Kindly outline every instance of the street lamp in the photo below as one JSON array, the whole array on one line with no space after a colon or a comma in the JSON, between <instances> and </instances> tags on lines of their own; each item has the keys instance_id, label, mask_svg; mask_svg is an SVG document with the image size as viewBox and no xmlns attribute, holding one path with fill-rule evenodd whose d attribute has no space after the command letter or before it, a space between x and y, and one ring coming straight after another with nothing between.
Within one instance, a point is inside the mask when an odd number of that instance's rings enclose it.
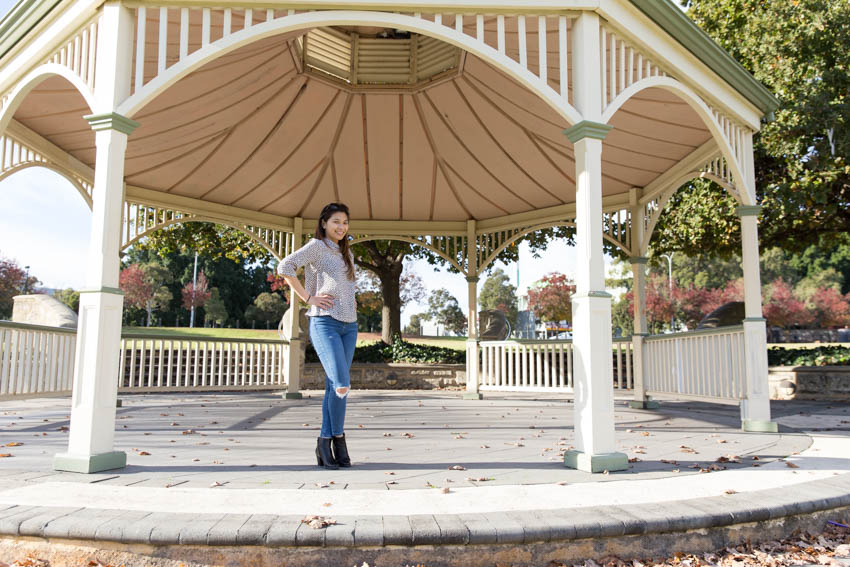
<instances>
[{"instance_id":1,"label":"street lamp","mask_svg":"<svg viewBox=\"0 0 850 567\"><path fill-rule=\"evenodd\" d=\"M27 294L28 290L28 285L29 271L30 267L28 264L25 268L26 272L25 279L23 283L23 287L22 292L24 295Z\"/></svg>"},{"instance_id":2,"label":"street lamp","mask_svg":"<svg viewBox=\"0 0 850 567\"><path fill-rule=\"evenodd\" d=\"M671 306L673 302L673 284L672 267L672 263L673 253L668 254L662 254L668 261L668 277ZM671 332L673 332L675 328L675 311L671 315Z\"/></svg>"}]
</instances>

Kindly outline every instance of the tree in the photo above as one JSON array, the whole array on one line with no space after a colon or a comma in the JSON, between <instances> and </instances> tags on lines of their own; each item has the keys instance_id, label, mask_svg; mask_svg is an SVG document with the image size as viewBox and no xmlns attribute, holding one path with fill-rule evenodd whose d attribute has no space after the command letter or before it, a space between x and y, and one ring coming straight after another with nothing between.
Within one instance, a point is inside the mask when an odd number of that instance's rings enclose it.
<instances>
[{"instance_id":1,"label":"tree","mask_svg":"<svg viewBox=\"0 0 850 567\"><path fill-rule=\"evenodd\" d=\"M429 319L427 313L421 313L417 314L413 314L410 319L409 324L405 327L404 332L407 335L417 336L421 336L422 332L422 328L423 322Z\"/></svg>"},{"instance_id":2,"label":"tree","mask_svg":"<svg viewBox=\"0 0 850 567\"><path fill-rule=\"evenodd\" d=\"M228 315L226 306L221 298L219 287L215 287L210 290L210 297L205 306L205 315L214 325L218 324L221 328L227 319Z\"/></svg>"},{"instance_id":3,"label":"tree","mask_svg":"<svg viewBox=\"0 0 850 567\"><path fill-rule=\"evenodd\" d=\"M503 312L510 323L511 327L516 327L516 323L518 311L516 292L516 287L510 283L510 279L506 273L500 268L496 268L485 281L479 294L478 301L479 305L482 310L498 310Z\"/></svg>"},{"instance_id":4,"label":"tree","mask_svg":"<svg viewBox=\"0 0 850 567\"><path fill-rule=\"evenodd\" d=\"M248 306L245 310L244 315L245 320L251 323L251 328L254 329L258 321L264 321L264 316L257 306L252 304Z\"/></svg>"},{"instance_id":5,"label":"tree","mask_svg":"<svg viewBox=\"0 0 850 567\"><path fill-rule=\"evenodd\" d=\"M763 205L760 239L763 247L777 246L788 250L801 251L811 244L837 241L850 232L850 131L847 123L850 106L850 54L846 41L850 34L850 7L846 1L801 0L793 2L765 2L761 0L686 0L688 13L695 22L780 99L782 103L754 141L756 184L759 202ZM732 211L734 202L715 185L694 182L684 194L671 200L658 225L657 247L664 251L680 250L694 252L705 250L730 253L741 249L739 224ZM686 199L690 206L681 206Z\"/></svg>"},{"instance_id":6,"label":"tree","mask_svg":"<svg viewBox=\"0 0 850 567\"><path fill-rule=\"evenodd\" d=\"M119 286L125 295L124 300L127 305L134 306L145 310L147 315L146 326L150 327L153 311L166 307L172 298L171 292L165 284L172 279L171 272L161 265L153 262L142 265L137 263L133 264L122 270L119 275Z\"/></svg>"},{"instance_id":7,"label":"tree","mask_svg":"<svg viewBox=\"0 0 850 567\"><path fill-rule=\"evenodd\" d=\"M572 296L575 292L575 285L565 274L553 272L546 275L530 287L528 291L529 306L534 313L536 318L546 322L572 321Z\"/></svg>"},{"instance_id":8,"label":"tree","mask_svg":"<svg viewBox=\"0 0 850 567\"><path fill-rule=\"evenodd\" d=\"M257 297L254 303L258 312L258 319L265 322L267 330L272 322L276 324L281 320L286 309L286 304L280 295L276 293L263 292Z\"/></svg>"},{"instance_id":9,"label":"tree","mask_svg":"<svg viewBox=\"0 0 850 567\"><path fill-rule=\"evenodd\" d=\"M60 301L71 309L78 313L79 309L80 293L70 288L66 288L66 289L58 291L54 294L55 298Z\"/></svg>"},{"instance_id":10,"label":"tree","mask_svg":"<svg viewBox=\"0 0 850 567\"><path fill-rule=\"evenodd\" d=\"M20 295L26 290L31 290L40 282L36 277L31 276L27 279L26 271L22 268L13 260L0 256L0 318L11 318L14 303L13 296Z\"/></svg>"},{"instance_id":11,"label":"tree","mask_svg":"<svg viewBox=\"0 0 850 567\"><path fill-rule=\"evenodd\" d=\"M836 288L828 287L824 287L817 290L811 297L811 311L813 315L813 321L816 328L823 328L842 327L846 325L850 325L850 294L843 296Z\"/></svg>"},{"instance_id":12,"label":"tree","mask_svg":"<svg viewBox=\"0 0 850 567\"><path fill-rule=\"evenodd\" d=\"M198 274L196 283L189 281L183 287L181 293L183 307L188 310L201 307L208 301L211 295L209 288L209 283L206 276L202 270Z\"/></svg>"},{"instance_id":13,"label":"tree","mask_svg":"<svg viewBox=\"0 0 850 567\"><path fill-rule=\"evenodd\" d=\"M428 308L427 315L428 319L444 326L446 330L456 335L463 334L467 327L467 318L460 307L456 298L445 288L441 288L431 292L428 301Z\"/></svg>"},{"instance_id":14,"label":"tree","mask_svg":"<svg viewBox=\"0 0 850 567\"><path fill-rule=\"evenodd\" d=\"M769 325L790 328L794 326L804 327L812 323L814 319L813 314L808 310L803 302L794 297L792 287L784 280L778 279L766 286L765 301L763 309L763 314L767 320Z\"/></svg>"}]
</instances>

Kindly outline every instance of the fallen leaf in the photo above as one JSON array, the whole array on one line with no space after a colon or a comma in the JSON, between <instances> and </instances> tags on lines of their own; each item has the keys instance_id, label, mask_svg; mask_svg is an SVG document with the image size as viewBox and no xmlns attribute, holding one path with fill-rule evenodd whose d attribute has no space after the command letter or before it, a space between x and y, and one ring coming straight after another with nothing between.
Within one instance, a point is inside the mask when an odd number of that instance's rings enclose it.
<instances>
[{"instance_id":1,"label":"fallen leaf","mask_svg":"<svg viewBox=\"0 0 850 567\"><path fill-rule=\"evenodd\" d=\"M323 507L330 507L332 504L333 503L327 502L322 504Z\"/></svg>"},{"instance_id":2,"label":"fallen leaf","mask_svg":"<svg viewBox=\"0 0 850 567\"><path fill-rule=\"evenodd\" d=\"M4 458L13 457L13 455L9 453L0 453L0 458Z\"/></svg>"},{"instance_id":3,"label":"fallen leaf","mask_svg":"<svg viewBox=\"0 0 850 567\"><path fill-rule=\"evenodd\" d=\"M485 449L489 448L489 446L487 445L481 445L480 448Z\"/></svg>"},{"instance_id":4,"label":"fallen leaf","mask_svg":"<svg viewBox=\"0 0 850 567\"><path fill-rule=\"evenodd\" d=\"M12 447L21 446L24 444L21 442L11 442L4 445L7 447Z\"/></svg>"},{"instance_id":5,"label":"fallen leaf","mask_svg":"<svg viewBox=\"0 0 850 567\"><path fill-rule=\"evenodd\" d=\"M151 454L149 452L145 451L140 451L138 454L138 455L143 456L150 456Z\"/></svg>"},{"instance_id":6,"label":"fallen leaf","mask_svg":"<svg viewBox=\"0 0 850 567\"><path fill-rule=\"evenodd\" d=\"M464 466L460 465L453 465L448 468L448 470L454 470L463 471L467 470Z\"/></svg>"},{"instance_id":7,"label":"fallen leaf","mask_svg":"<svg viewBox=\"0 0 850 567\"><path fill-rule=\"evenodd\" d=\"M446 494L450 493L451 492L450 488L446 486L441 489L441 493Z\"/></svg>"},{"instance_id":8,"label":"fallen leaf","mask_svg":"<svg viewBox=\"0 0 850 567\"><path fill-rule=\"evenodd\" d=\"M733 489L729 489L724 491L725 494L735 494L738 492Z\"/></svg>"},{"instance_id":9,"label":"fallen leaf","mask_svg":"<svg viewBox=\"0 0 850 567\"><path fill-rule=\"evenodd\" d=\"M799 466L792 462L786 462L786 466L790 468L799 468Z\"/></svg>"},{"instance_id":10,"label":"fallen leaf","mask_svg":"<svg viewBox=\"0 0 850 567\"><path fill-rule=\"evenodd\" d=\"M217 481L215 481L209 485L211 486L209 487L216 487L223 486L223 484Z\"/></svg>"}]
</instances>

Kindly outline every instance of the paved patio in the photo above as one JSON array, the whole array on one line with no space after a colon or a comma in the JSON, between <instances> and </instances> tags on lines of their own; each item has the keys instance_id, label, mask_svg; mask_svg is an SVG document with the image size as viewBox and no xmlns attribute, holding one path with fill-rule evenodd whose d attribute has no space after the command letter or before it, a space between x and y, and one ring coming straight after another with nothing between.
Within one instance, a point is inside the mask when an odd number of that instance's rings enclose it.
<instances>
[{"instance_id":1,"label":"paved patio","mask_svg":"<svg viewBox=\"0 0 850 567\"><path fill-rule=\"evenodd\" d=\"M660 410L632 410L622 398L616 401L617 444L633 461L628 471L593 475L563 467L561 454L573 444L572 401L555 394L490 394L482 401L461 400L457 391L355 391L349 402L347 432L355 466L348 470L328 471L316 467L313 454L320 418L320 392L308 392L304 401L284 400L272 393L122 395L115 446L129 454L126 469L88 475L52 471L51 457L66 448L70 399L46 398L0 402L0 441L11 456L0 460L0 534L41 538L77 538L111 546L143 543L178 548L191 544L210 546L259 545L271 553L312 552L291 564L334 564L354 558L373 561L392 546L534 543L537 551L546 542L644 534L640 546L650 545L647 533L664 539L675 531L734 526L740 536L740 524L802 514L847 513L850 505L850 405L809 402L774 402L773 413L781 428L778 435L740 432L738 407L689 402L662 402ZM300 521L306 514L333 518L339 523L316 531ZM342 548L371 546L368 555L339 555ZM453 564L450 556L432 556L427 565ZM796 525L786 517L783 529ZM318 548L338 550L321 555ZM661 538L653 545L672 545Z\"/></svg>"}]
</instances>

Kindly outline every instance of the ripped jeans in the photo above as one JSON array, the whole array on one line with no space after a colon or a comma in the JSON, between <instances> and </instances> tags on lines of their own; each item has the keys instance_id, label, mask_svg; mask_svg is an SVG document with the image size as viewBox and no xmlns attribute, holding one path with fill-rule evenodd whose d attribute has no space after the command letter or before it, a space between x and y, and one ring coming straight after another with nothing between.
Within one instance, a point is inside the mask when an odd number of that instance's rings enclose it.
<instances>
[{"instance_id":1,"label":"ripped jeans","mask_svg":"<svg viewBox=\"0 0 850 567\"><path fill-rule=\"evenodd\" d=\"M326 385L322 408L322 424L320 436L326 438L343 435L347 396L350 389L350 370L357 338L357 322L346 323L329 316L312 316L309 323L310 338L326 374Z\"/></svg>"}]
</instances>

